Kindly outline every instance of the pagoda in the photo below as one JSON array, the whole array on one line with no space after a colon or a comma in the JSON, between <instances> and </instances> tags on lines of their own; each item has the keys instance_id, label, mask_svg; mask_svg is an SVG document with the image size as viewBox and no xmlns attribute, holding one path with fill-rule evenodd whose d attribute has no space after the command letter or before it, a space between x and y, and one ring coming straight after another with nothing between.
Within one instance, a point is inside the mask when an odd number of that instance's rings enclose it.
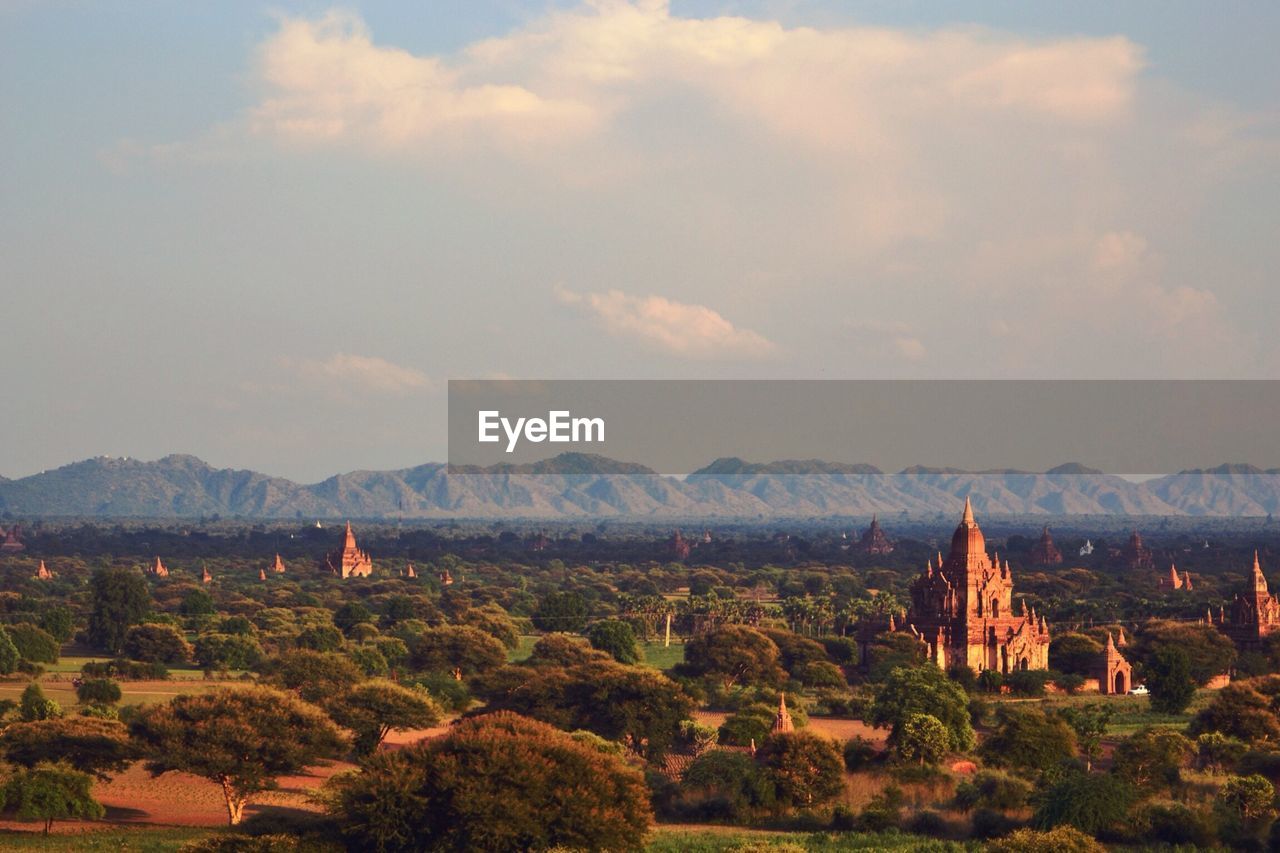
<instances>
[{"instance_id":1,"label":"pagoda","mask_svg":"<svg viewBox=\"0 0 1280 853\"><path fill-rule=\"evenodd\" d=\"M352 577L366 577L372 574L372 561L368 553L358 549L350 522L348 522L345 531L343 547L330 553L326 557L326 562L332 572L345 579Z\"/></svg>"},{"instance_id":2,"label":"pagoda","mask_svg":"<svg viewBox=\"0 0 1280 853\"><path fill-rule=\"evenodd\" d=\"M1154 554L1151 549L1144 544L1141 536L1135 529L1126 544L1120 551L1119 557L1126 568L1133 570L1155 570Z\"/></svg>"},{"instance_id":3,"label":"pagoda","mask_svg":"<svg viewBox=\"0 0 1280 853\"><path fill-rule=\"evenodd\" d=\"M1099 662L1098 676L1099 692L1105 695L1125 695L1132 686L1132 667L1119 651L1111 633L1108 632L1106 645Z\"/></svg>"},{"instance_id":4,"label":"pagoda","mask_svg":"<svg viewBox=\"0 0 1280 853\"><path fill-rule=\"evenodd\" d=\"M1048 526L1044 526L1041 537L1031 549L1028 558L1031 565L1058 565L1064 562L1063 555L1054 542L1049 530Z\"/></svg>"},{"instance_id":5,"label":"pagoda","mask_svg":"<svg viewBox=\"0 0 1280 853\"><path fill-rule=\"evenodd\" d=\"M5 553L18 553L26 549L20 538L19 526L15 525L3 534L3 541L0 545L0 552Z\"/></svg>"},{"instance_id":6,"label":"pagoda","mask_svg":"<svg viewBox=\"0 0 1280 853\"><path fill-rule=\"evenodd\" d=\"M1217 623L1220 630L1229 637L1244 651L1251 651L1260 649L1266 637L1280 626L1280 602L1269 590L1267 581L1261 569L1258 555L1255 551L1249 584L1245 591L1236 595L1229 611L1220 611ZM1214 625L1213 613L1209 610L1207 621Z\"/></svg>"},{"instance_id":7,"label":"pagoda","mask_svg":"<svg viewBox=\"0 0 1280 853\"><path fill-rule=\"evenodd\" d=\"M877 515L873 515L870 525L859 539L858 547L861 552L870 555L886 555L892 553L894 549L894 545L888 538L879 524Z\"/></svg>"},{"instance_id":8,"label":"pagoda","mask_svg":"<svg viewBox=\"0 0 1280 853\"><path fill-rule=\"evenodd\" d=\"M164 578L169 577L169 571L162 561L160 557L157 556L153 565L148 572L155 577Z\"/></svg>"},{"instance_id":9,"label":"pagoda","mask_svg":"<svg viewBox=\"0 0 1280 853\"><path fill-rule=\"evenodd\" d=\"M40 560L37 572L34 578L41 580L50 580L53 576L49 569L46 566L44 560Z\"/></svg>"},{"instance_id":10,"label":"pagoda","mask_svg":"<svg viewBox=\"0 0 1280 853\"><path fill-rule=\"evenodd\" d=\"M786 733L794 731L794 723L785 703L785 693L779 693L779 705L771 730L773 734Z\"/></svg>"},{"instance_id":11,"label":"pagoda","mask_svg":"<svg viewBox=\"0 0 1280 853\"><path fill-rule=\"evenodd\" d=\"M1176 569L1176 565L1171 564L1169 569L1168 576L1160 578L1158 582L1158 588L1164 590L1183 590L1190 591L1194 588L1190 572L1186 571L1180 576Z\"/></svg>"},{"instance_id":12,"label":"pagoda","mask_svg":"<svg viewBox=\"0 0 1280 853\"><path fill-rule=\"evenodd\" d=\"M1017 670L1043 670L1048 668L1049 631L1046 619L1024 604L1021 613L1014 613L1012 598L1013 581L1008 561L987 555L984 535L975 520L970 501L966 499L962 518L953 535L949 555L944 559L939 555L936 567L931 559L910 588L912 604L904 625L925 645L928 657L943 670L962 664L976 671L991 670L1007 673Z\"/></svg>"},{"instance_id":13,"label":"pagoda","mask_svg":"<svg viewBox=\"0 0 1280 853\"><path fill-rule=\"evenodd\" d=\"M286 571L286 567L280 555L277 553L275 556L275 560L271 570L275 573L280 574L284 574Z\"/></svg>"},{"instance_id":14,"label":"pagoda","mask_svg":"<svg viewBox=\"0 0 1280 853\"><path fill-rule=\"evenodd\" d=\"M213 577L207 568L207 566L202 566L201 582L206 585L212 582Z\"/></svg>"},{"instance_id":15,"label":"pagoda","mask_svg":"<svg viewBox=\"0 0 1280 853\"><path fill-rule=\"evenodd\" d=\"M690 555L691 551L691 547L688 541L683 538L681 531L677 529L669 541L667 547L669 555L675 560L686 560Z\"/></svg>"}]
</instances>

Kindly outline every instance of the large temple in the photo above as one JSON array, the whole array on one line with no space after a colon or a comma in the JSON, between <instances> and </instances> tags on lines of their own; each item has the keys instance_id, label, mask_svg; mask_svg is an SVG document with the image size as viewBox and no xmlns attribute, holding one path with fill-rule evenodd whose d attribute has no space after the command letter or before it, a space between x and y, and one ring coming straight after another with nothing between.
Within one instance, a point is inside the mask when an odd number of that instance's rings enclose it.
<instances>
[{"instance_id":1,"label":"large temple","mask_svg":"<svg viewBox=\"0 0 1280 853\"><path fill-rule=\"evenodd\" d=\"M330 572L343 578L356 577L365 577L371 575L373 567L371 558L367 552L361 550L357 547L355 537L350 522L347 522L343 547L327 554L325 560Z\"/></svg>"},{"instance_id":2,"label":"large temple","mask_svg":"<svg viewBox=\"0 0 1280 853\"><path fill-rule=\"evenodd\" d=\"M1244 651L1257 650L1268 635L1280 628L1280 600L1270 592L1267 581L1261 569L1259 557L1255 550L1251 575L1248 586L1244 592L1236 595L1229 609L1220 611L1216 623L1211 610L1207 617L1209 624L1215 624Z\"/></svg>"},{"instance_id":3,"label":"large temple","mask_svg":"<svg viewBox=\"0 0 1280 853\"><path fill-rule=\"evenodd\" d=\"M877 516L873 515L870 525L862 535L858 543L859 550L863 553L869 555L886 555L892 553L894 549L894 545L888 538L879 524Z\"/></svg>"},{"instance_id":4,"label":"large temple","mask_svg":"<svg viewBox=\"0 0 1280 853\"><path fill-rule=\"evenodd\" d=\"M912 603L906 626L927 645L929 658L944 669L964 664L976 671L993 670L1005 673L1017 670L1048 670L1049 631L1046 620L1024 605L1021 613L1015 614L1012 600L1013 582L1008 562L988 556L984 537L974 517L970 501L966 499L962 520L953 535L949 555L935 566L932 559L910 588Z\"/></svg>"}]
</instances>

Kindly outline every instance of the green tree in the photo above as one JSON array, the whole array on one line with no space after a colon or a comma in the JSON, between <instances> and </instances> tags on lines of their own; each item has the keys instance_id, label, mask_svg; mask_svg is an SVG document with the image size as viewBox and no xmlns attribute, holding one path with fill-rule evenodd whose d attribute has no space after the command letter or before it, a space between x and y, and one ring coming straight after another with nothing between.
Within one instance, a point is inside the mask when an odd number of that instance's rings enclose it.
<instances>
[{"instance_id":1,"label":"green tree","mask_svg":"<svg viewBox=\"0 0 1280 853\"><path fill-rule=\"evenodd\" d=\"M542 723L510 713L495 713L464 720L443 735L394 752L379 752L369 759L361 773L338 776L330 784L330 810L338 819L348 844L353 849L385 851L454 850L488 851L565 849L620 850L641 848L651 821L648 792L641 773L619 757Z\"/></svg>"},{"instance_id":2,"label":"green tree","mask_svg":"<svg viewBox=\"0 0 1280 853\"><path fill-rule=\"evenodd\" d=\"M344 635L334 625L310 625L303 629L295 639L296 648L324 652L335 652L342 648L345 642Z\"/></svg>"},{"instance_id":3,"label":"green tree","mask_svg":"<svg viewBox=\"0 0 1280 853\"><path fill-rule=\"evenodd\" d=\"M535 626L541 631L554 632L579 633L585 627L590 614L590 608L585 598L576 592L564 591L551 594L542 599L532 618Z\"/></svg>"},{"instance_id":4,"label":"green tree","mask_svg":"<svg viewBox=\"0 0 1280 853\"><path fill-rule=\"evenodd\" d=\"M357 625L371 623L375 618L373 613L362 601L351 601L344 604L333 613L333 623L342 633L347 634Z\"/></svg>"},{"instance_id":5,"label":"green tree","mask_svg":"<svg viewBox=\"0 0 1280 853\"><path fill-rule=\"evenodd\" d=\"M424 690L405 687L385 679L374 679L358 684L326 705L332 719L355 734L354 746L358 754L371 755L391 730L402 730L432 726L440 721L442 714L441 709Z\"/></svg>"},{"instance_id":6,"label":"green tree","mask_svg":"<svg viewBox=\"0 0 1280 853\"><path fill-rule=\"evenodd\" d=\"M519 635L515 624L506 610L496 603L491 602L482 606L467 608L456 616L453 621L457 624L468 625L478 628L498 640L509 649L517 648Z\"/></svg>"},{"instance_id":7,"label":"green tree","mask_svg":"<svg viewBox=\"0 0 1280 853\"><path fill-rule=\"evenodd\" d=\"M1050 645L1049 656L1055 669L1061 672L1077 674L1086 677L1096 676L1099 661L1104 650L1104 646L1087 635L1069 632L1054 637Z\"/></svg>"},{"instance_id":8,"label":"green tree","mask_svg":"<svg viewBox=\"0 0 1280 853\"><path fill-rule=\"evenodd\" d=\"M1016 830L1007 836L992 842L987 846L988 853L1106 853L1106 848L1088 835L1071 826L1064 825L1048 831L1041 831L1025 828Z\"/></svg>"},{"instance_id":9,"label":"green tree","mask_svg":"<svg viewBox=\"0 0 1280 853\"><path fill-rule=\"evenodd\" d=\"M976 808L1005 812L1012 811L1024 807L1030 798L1033 789L1029 783L1015 776L996 770L985 769L976 773L970 780L962 782L957 786L954 803L957 807L966 812Z\"/></svg>"},{"instance_id":10,"label":"green tree","mask_svg":"<svg viewBox=\"0 0 1280 853\"><path fill-rule=\"evenodd\" d=\"M535 643L526 664L538 666L542 665L566 667L573 666L593 661L607 660L609 655L600 652L564 633L550 633L539 638Z\"/></svg>"},{"instance_id":11,"label":"green tree","mask_svg":"<svg viewBox=\"0 0 1280 853\"><path fill-rule=\"evenodd\" d=\"M157 662L169 664L182 663L191 660L192 648L180 631L172 625L164 624L145 624L132 627L127 632L123 648L125 655L132 659L147 662Z\"/></svg>"},{"instance_id":12,"label":"green tree","mask_svg":"<svg viewBox=\"0 0 1280 853\"><path fill-rule=\"evenodd\" d=\"M1216 731L1200 734L1196 740L1197 752L1200 767L1212 773L1220 773L1227 769L1232 768L1238 763L1248 750L1247 744L1235 738L1226 736Z\"/></svg>"},{"instance_id":13,"label":"green tree","mask_svg":"<svg viewBox=\"0 0 1280 853\"><path fill-rule=\"evenodd\" d=\"M1204 686L1213 678L1229 671L1236 660L1237 653L1233 642L1213 626L1195 623L1153 622L1146 624L1125 653L1143 672L1154 659L1155 653L1162 648L1178 648L1187 656L1190 675L1197 685Z\"/></svg>"},{"instance_id":14,"label":"green tree","mask_svg":"<svg viewBox=\"0 0 1280 853\"><path fill-rule=\"evenodd\" d=\"M1057 713L1072 729L1076 734L1079 747L1086 760L1086 769L1091 771L1093 762L1100 756L1102 739L1115 712L1114 706L1104 703L1093 703L1085 705L1066 706L1058 709Z\"/></svg>"},{"instance_id":15,"label":"green tree","mask_svg":"<svg viewBox=\"0 0 1280 853\"><path fill-rule=\"evenodd\" d=\"M982 745L982 755L991 764L1016 767L1043 772L1053 769L1076 754L1075 732L1062 718L1047 714L1038 708L1024 708L1004 705L997 709L995 729Z\"/></svg>"},{"instance_id":16,"label":"green tree","mask_svg":"<svg viewBox=\"0 0 1280 853\"><path fill-rule=\"evenodd\" d=\"M1174 728L1162 727L1147 727L1120 742L1115 751L1112 770L1140 791L1153 792L1165 788L1173 788L1181 783L1181 769L1187 765L1195 751L1195 744Z\"/></svg>"},{"instance_id":17,"label":"green tree","mask_svg":"<svg viewBox=\"0 0 1280 853\"><path fill-rule=\"evenodd\" d=\"M775 643L759 631L742 625L728 625L692 638L685 644L685 662L680 665L680 671L698 677L713 679L727 689L736 685L776 686L782 683L783 674L780 664L780 651Z\"/></svg>"},{"instance_id":18,"label":"green tree","mask_svg":"<svg viewBox=\"0 0 1280 853\"><path fill-rule=\"evenodd\" d=\"M907 761L918 760L921 765L938 763L946 754L950 741L950 734L944 724L935 717L927 714L913 714L904 721L895 745L898 756Z\"/></svg>"},{"instance_id":19,"label":"green tree","mask_svg":"<svg viewBox=\"0 0 1280 853\"><path fill-rule=\"evenodd\" d=\"M321 710L281 691L263 686L217 690L206 694L180 696L163 705L147 708L132 722L131 731L148 755L148 768L155 776L176 769L218 782L223 792L230 824L240 823L245 805L257 794L278 787L277 776L297 773L319 761L339 756L346 748L345 737Z\"/></svg>"},{"instance_id":20,"label":"green tree","mask_svg":"<svg viewBox=\"0 0 1280 853\"><path fill-rule=\"evenodd\" d=\"M195 641L193 656L198 665L205 670L218 671L254 669L261 662L263 654L261 646L256 638L248 634L234 633L207 633L199 636Z\"/></svg>"},{"instance_id":21,"label":"green tree","mask_svg":"<svg viewBox=\"0 0 1280 853\"><path fill-rule=\"evenodd\" d=\"M819 806L837 797L844 790L844 764L839 746L833 741L809 732L801 731L775 734L760 747L757 756L775 787L779 802L796 807L809 808Z\"/></svg>"},{"instance_id":22,"label":"green tree","mask_svg":"<svg viewBox=\"0 0 1280 853\"><path fill-rule=\"evenodd\" d=\"M22 720L27 722L51 719L62 716L61 706L55 701L46 697L38 682L32 682L24 689L19 701L19 713Z\"/></svg>"},{"instance_id":23,"label":"green tree","mask_svg":"<svg viewBox=\"0 0 1280 853\"><path fill-rule=\"evenodd\" d=\"M74 615L70 609L61 605L55 605L46 608L42 613L38 622L40 627L54 637L58 643L66 643L74 636Z\"/></svg>"},{"instance_id":24,"label":"green tree","mask_svg":"<svg viewBox=\"0 0 1280 853\"><path fill-rule=\"evenodd\" d=\"M179 609L180 613L185 616L200 616L215 615L217 611L213 598L206 590L199 588L192 588L185 594Z\"/></svg>"},{"instance_id":25,"label":"green tree","mask_svg":"<svg viewBox=\"0 0 1280 853\"><path fill-rule=\"evenodd\" d=\"M117 721L91 717L77 716L10 723L0 734L0 752L9 763L31 768L44 763L64 761L78 771L91 774L105 780L112 773L124 771L139 756L125 726Z\"/></svg>"},{"instance_id":26,"label":"green tree","mask_svg":"<svg viewBox=\"0 0 1280 853\"><path fill-rule=\"evenodd\" d=\"M425 630L410 643L410 665L417 671L454 672L459 676L468 676L492 670L503 665L507 659L506 649L501 642L483 631L474 627L446 625Z\"/></svg>"},{"instance_id":27,"label":"green tree","mask_svg":"<svg viewBox=\"0 0 1280 853\"><path fill-rule=\"evenodd\" d=\"M129 628L140 623L151 609L151 599L146 582L139 572L129 569L116 567L96 570L90 578L91 608L86 633L90 645L116 655L122 651Z\"/></svg>"},{"instance_id":28,"label":"green tree","mask_svg":"<svg viewBox=\"0 0 1280 853\"><path fill-rule=\"evenodd\" d=\"M122 699L122 692L118 683L111 678L89 678L81 681L76 687L76 693L78 701L84 704L115 705Z\"/></svg>"},{"instance_id":29,"label":"green tree","mask_svg":"<svg viewBox=\"0 0 1280 853\"><path fill-rule=\"evenodd\" d=\"M1216 805L1219 809L1245 821L1253 821L1274 814L1275 789L1271 782L1261 775L1254 774L1249 776L1233 776L1228 778L1218 794Z\"/></svg>"},{"instance_id":30,"label":"green tree","mask_svg":"<svg viewBox=\"0 0 1280 853\"><path fill-rule=\"evenodd\" d=\"M637 664L641 657L634 632L631 625L620 620L610 619L596 622L591 625L587 634L591 647L609 654L618 662L624 664Z\"/></svg>"},{"instance_id":31,"label":"green tree","mask_svg":"<svg viewBox=\"0 0 1280 853\"><path fill-rule=\"evenodd\" d=\"M1218 732L1224 735L1235 737L1247 743L1280 743L1280 722L1271 709L1271 700L1254 688L1259 679L1250 679L1229 684L1217 692L1212 701L1195 716L1187 732L1193 737L1208 732Z\"/></svg>"},{"instance_id":32,"label":"green tree","mask_svg":"<svg viewBox=\"0 0 1280 853\"><path fill-rule=\"evenodd\" d=\"M0 674L8 675L16 671L20 658L19 651L4 628L0 626Z\"/></svg>"},{"instance_id":33,"label":"green tree","mask_svg":"<svg viewBox=\"0 0 1280 853\"><path fill-rule=\"evenodd\" d=\"M44 835L48 834L55 820L64 819L96 820L104 816L106 810L91 796L92 778L87 774L59 765L45 764L37 767L21 770L9 777L3 788L4 810L24 821L38 820L44 823Z\"/></svg>"},{"instance_id":34,"label":"green tree","mask_svg":"<svg viewBox=\"0 0 1280 853\"><path fill-rule=\"evenodd\" d=\"M726 804L731 817L740 819L772 808L776 801L776 791L773 781L757 761L745 753L711 749L697 757L680 780L680 789L687 795L702 801Z\"/></svg>"},{"instance_id":35,"label":"green tree","mask_svg":"<svg viewBox=\"0 0 1280 853\"><path fill-rule=\"evenodd\" d=\"M1089 835L1094 835L1124 820L1134 799L1133 789L1120 778L1111 774L1103 774L1078 772L1066 774L1046 790L1032 819L1032 824L1041 829L1049 829L1068 824Z\"/></svg>"},{"instance_id":36,"label":"green tree","mask_svg":"<svg viewBox=\"0 0 1280 853\"><path fill-rule=\"evenodd\" d=\"M5 627L6 631L22 658L28 661L46 663L57 663L60 652L60 644L49 632L29 623L23 622Z\"/></svg>"},{"instance_id":37,"label":"green tree","mask_svg":"<svg viewBox=\"0 0 1280 853\"><path fill-rule=\"evenodd\" d=\"M344 692L364 679L364 674L354 662L344 655L302 649L289 651L264 661L261 668L264 679L267 683L289 690L296 691L304 701L322 703L334 696Z\"/></svg>"},{"instance_id":38,"label":"green tree","mask_svg":"<svg viewBox=\"0 0 1280 853\"><path fill-rule=\"evenodd\" d=\"M941 721L947 729L949 736L949 750L965 753L973 748L976 740L968 712L968 697L959 685L949 680L941 670L935 667L900 667L891 671L876 694L867 714L867 722L873 726L890 728L889 744L894 745L901 735L903 724L914 714L927 714Z\"/></svg>"},{"instance_id":39,"label":"green tree","mask_svg":"<svg viewBox=\"0 0 1280 853\"><path fill-rule=\"evenodd\" d=\"M1161 646L1152 653L1146 665L1146 683L1150 691L1149 700L1152 709L1165 714L1178 714L1185 710L1194 696L1196 684L1192 677L1189 657L1183 649L1175 646Z\"/></svg>"}]
</instances>

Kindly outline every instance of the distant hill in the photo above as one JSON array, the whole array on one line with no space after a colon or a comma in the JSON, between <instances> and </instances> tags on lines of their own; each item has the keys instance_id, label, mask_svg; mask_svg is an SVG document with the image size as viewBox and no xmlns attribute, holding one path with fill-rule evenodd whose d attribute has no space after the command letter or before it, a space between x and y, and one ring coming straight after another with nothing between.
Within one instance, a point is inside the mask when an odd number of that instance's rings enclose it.
<instances>
[{"instance_id":1,"label":"distant hill","mask_svg":"<svg viewBox=\"0 0 1280 853\"><path fill-rule=\"evenodd\" d=\"M435 463L391 471L354 471L308 485L247 470L217 469L190 455L171 455L155 461L98 457L16 480L0 479L0 511L22 516L318 518L571 517L810 517L903 513L919 516L953 512L957 501L968 495L984 514L1258 516L1280 511L1280 469L1262 470L1244 464L1189 470L1138 484L1070 462L1043 473L1017 471L977 472L918 466L887 474L870 465L801 460L754 463L735 458L718 459L683 479L663 476L646 467L588 454L565 454L536 464L454 469Z\"/></svg>"}]
</instances>

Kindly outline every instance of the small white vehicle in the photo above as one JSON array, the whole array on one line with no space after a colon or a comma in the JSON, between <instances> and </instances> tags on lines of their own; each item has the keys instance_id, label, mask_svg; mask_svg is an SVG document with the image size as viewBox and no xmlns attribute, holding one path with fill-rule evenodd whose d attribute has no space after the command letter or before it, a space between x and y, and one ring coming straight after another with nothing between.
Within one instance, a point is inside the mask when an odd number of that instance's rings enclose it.
<instances>
[{"instance_id":1,"label":"small white vehicle","mask_svg":"<svg viewBox=\"0 0 1280 853\"><path fill-rule=\"evenodd\" d=\"M1128 695L1137 696L1142 696L1149 695L1149 689L1144 685L1137 685L1128 691Z\"/></svg>"}]
</instances>

